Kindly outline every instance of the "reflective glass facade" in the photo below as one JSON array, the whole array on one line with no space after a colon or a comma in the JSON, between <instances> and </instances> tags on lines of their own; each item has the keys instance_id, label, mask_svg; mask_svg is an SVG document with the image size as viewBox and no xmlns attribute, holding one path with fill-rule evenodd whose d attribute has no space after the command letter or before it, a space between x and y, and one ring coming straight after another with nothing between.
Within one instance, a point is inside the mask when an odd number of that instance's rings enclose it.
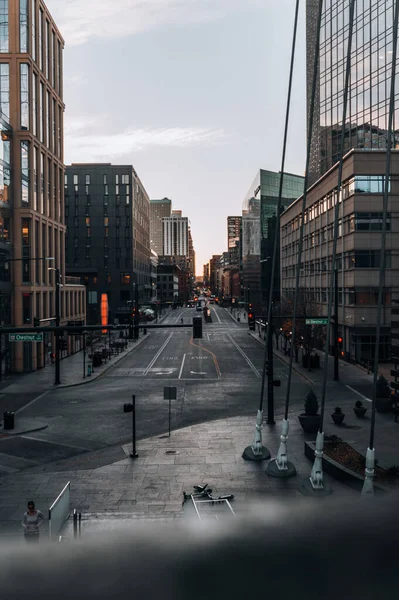
<instances>
[{"instance_id":1,"label":"reflective glass facade","mask_svg":"<svg viewBox=\"0 0 399 600\"><path fill-rule=\"evenodd\" d=\"M394 0L356 0L355 5L355 15L351 59L350 88L345 131L345 152L352 148L381 149L386 148L390 86L394 5ZM324 0L320 36L320 65L315 106L311 164L311 183L338 161L341 130L346 61L348 42L350 0ZM310 106L318 4L318 0L307 0L307 43L308 111ZM394 120L394 129L399 130L399 92L396 96L396 108ZM399 132L395 139L395 147L399 147Z\"/></svg>"}]
</instances>

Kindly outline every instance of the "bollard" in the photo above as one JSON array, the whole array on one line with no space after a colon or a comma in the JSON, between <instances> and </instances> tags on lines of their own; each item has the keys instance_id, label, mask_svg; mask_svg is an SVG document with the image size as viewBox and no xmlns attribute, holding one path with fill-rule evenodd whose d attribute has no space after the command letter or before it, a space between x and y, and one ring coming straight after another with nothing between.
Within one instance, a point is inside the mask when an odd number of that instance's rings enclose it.
<instances>
[{"instance_id":1,"label":"bollard","mask_svg":"<svg viewBox=\"0 0 399 600\"><path fill-rule=\"evenodd\" d=\"M90 364L88 366L87 376L90 377L91 377L92 372L92 368Z\"/></svg>"},{"instance_id":2,"label":"bollard","mask_svg":"<svg viewBox=\"0 0 399 600\"><path fill-rule=\"evenodd\" d=\"M78 521L78 517L76 509L74 509L73 512L73 530L74 538L77 538L77 531Z\"/></svg>"}]
</instances>

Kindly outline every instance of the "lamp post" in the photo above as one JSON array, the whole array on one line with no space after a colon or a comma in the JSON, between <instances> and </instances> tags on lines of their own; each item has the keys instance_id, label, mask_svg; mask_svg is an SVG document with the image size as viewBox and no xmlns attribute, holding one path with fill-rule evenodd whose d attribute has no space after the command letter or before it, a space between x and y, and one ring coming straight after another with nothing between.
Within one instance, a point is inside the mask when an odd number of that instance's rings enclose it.
<instances>
[{"instance_id":1,"label":"lamp post","mask_svg":"<svg viewBox=\"0 0 399 600\"><path fill-rule=\"evenodd\" d=\"M60 327L60 290L61 286L60 275L60 269L51 267L47 270L51 271L55 271L56 279L55 310L56 314L55 318L57 330L55 336L56 350L55 355L55 385L60 385L60 349L59 332L58 328Z\"/></svg>"}]
</instances>

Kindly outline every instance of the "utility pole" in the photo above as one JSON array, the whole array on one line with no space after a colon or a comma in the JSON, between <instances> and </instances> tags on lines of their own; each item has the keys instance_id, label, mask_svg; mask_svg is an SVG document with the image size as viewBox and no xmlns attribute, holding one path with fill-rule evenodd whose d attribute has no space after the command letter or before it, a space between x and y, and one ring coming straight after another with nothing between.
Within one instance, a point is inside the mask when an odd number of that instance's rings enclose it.
<instances>
[{"instance_id":1,"label":"utility pole","mask_svg":"<svg viewBox=\"0 0 399 600\"><path fill-rule=\"evenodd\" d=\"M335 339L334 348L334 378L333 376L334 381L339 381L339 360L338 337L339 334L338 329L338 271L339 270L335 269L334 276L334 307L335 312L334 319L334 335Z\"/></svg>"},{"instance_id":2,"label":"utility pole","mask_svg":"<svg viewBox=\"0 0 399 600\"><path fill-rule=\"evenodd\" d=\"M60 326L60 290L61 286L60 279L60 272L59 268L55 268L56 284L56 296L55 300L56 318L56 327L59 328ZM55 355L55 385L60 385L60 347L59 330L57 329L55 337L56 350Z\"/></svg>"},{"instance_id":3,"label":"utility pole","mask_svg":"<svg viewBox=\"0 0 399 600\"><path fill-rule=\"evenodd\" d=\"M273 320L272 305L269 312L270 316L270 320L267 326L267 355L268 357L267 374L268 379L267 383L268 397L268 407L267 424L275 425L274 414L274 383L273 379L274 375L273 370L273 352L272 339L273 333L272 318Z\"/></svg>"}]
</instances>

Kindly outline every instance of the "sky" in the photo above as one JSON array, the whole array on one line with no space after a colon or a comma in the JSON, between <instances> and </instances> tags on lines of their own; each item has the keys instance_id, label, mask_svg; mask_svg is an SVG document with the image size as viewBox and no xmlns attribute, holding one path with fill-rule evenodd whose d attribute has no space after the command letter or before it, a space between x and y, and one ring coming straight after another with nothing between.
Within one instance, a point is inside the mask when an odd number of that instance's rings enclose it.
<instances>
[{"instance_id":1,"label":"sky","mask_svg":"<svg viewBox=\"0 0 399 600\"><path fill-rule=\"evenodd\" d=\"M65 163L80 162L107 162L133 165L151 199L171 198L175 209L181 209L190 220L196 256L196 275L201 275L203 266L213 255L227 251L227 215L241 215L243 201L259 169L280 170L295 4L295 0L111 0L47 0L47 4L64 38ZM305 167L306 107L304 2L301 2L285 171L302 175Z\"/></svg>"}]
</instances>

